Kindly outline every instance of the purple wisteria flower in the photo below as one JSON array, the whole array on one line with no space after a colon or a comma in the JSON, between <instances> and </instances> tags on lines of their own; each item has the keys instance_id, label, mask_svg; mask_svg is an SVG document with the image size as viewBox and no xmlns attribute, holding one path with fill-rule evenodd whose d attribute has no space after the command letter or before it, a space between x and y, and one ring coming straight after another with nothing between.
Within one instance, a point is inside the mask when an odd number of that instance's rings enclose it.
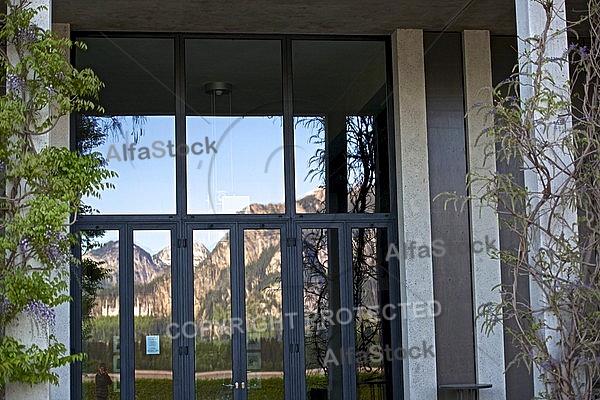
<instances>
[{"instance_id":1,"label":"purple wisteria flower","mask_svg":"<svg viewBox=\"0 0 600 400\"><path fill-rule=\"evenodd\" d=\"M1 292L0 295L0 315L4 315L11 311L13 307L13 305L7 297L5 297Z\"/></svg>"},{"instance_id":2,"label":"purple wisteria flower","mask_svg":"<svg viewBox=\"0 0 600 400\"><path fill-rule=\"evenodd\" d=\"M28 44L33 42L36 38L36 26L32 25L28 26L30 27L24 28L18 28L17 33L18 40L24 43Z\"/></svg>"},{"instance_id":3,"label":"purple wisteria flower","mask_svg":"<svg viewBox=\"0 0 600 400\"><path fill-rule=\"evenodd\" d=\"M67 233L63 231L53 232L52 227L47 226L47 236L52 238L49 245L46 246L43 251L44 256L53 264L61 264L66 262L68 257L63 250L61 245L67 238Z\"/></svg>"},{"instance_id":4,"label":"purple wisteria flower","mask_svg":"<svg viewBox=\"0 0 600 400\"><path fill-rule=\"evenodd\" d=\"M23 90L25 86L25 82L18 76L14 74L8 74L6 78L6 89L8 92L15 91L21 91Z\"/></svg>"},{"instance_id":5,"label":"purple wisteria flower","mask_svg":"<svg viewBox=\"0 0 600 400\"><path fill-rule=\"evenodd\" d=\"M24 308L24 312L25 312L33 317L36 322L47 325L52 328L55 326L55 322L56 316L54 310L52 309L42 302L38 300L33 300Z\"/></svg>"},{"instance_id":6,"label":"purple wisteria flower","mask_svg":"<svg viewBox=\"0 0 600 400\"><path fill-rule=\"evenodd\" d=\"M19 248L22 253L26 253L29 249L30 242L28 238L24 238L19 241Z\"/></svg>"}]
</instances>

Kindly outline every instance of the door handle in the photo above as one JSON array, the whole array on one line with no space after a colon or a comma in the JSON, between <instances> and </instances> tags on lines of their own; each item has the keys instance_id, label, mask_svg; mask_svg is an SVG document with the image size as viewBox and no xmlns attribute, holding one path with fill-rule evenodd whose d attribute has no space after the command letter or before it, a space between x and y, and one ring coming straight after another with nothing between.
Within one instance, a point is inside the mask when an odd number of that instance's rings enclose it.
<instances>
[{"instance_id":1,"label":"door handle","mask_svg":"<svg viewBox=\"0 0 600 400\"><path fill-rule=\"evenodd\" d=\"M239 389L239 382L234 382L236 383L222 384L223 387L225 387L233 389ZM242 388L244 387L244 383L242 383Z\"/></svg>"}]
</instances>

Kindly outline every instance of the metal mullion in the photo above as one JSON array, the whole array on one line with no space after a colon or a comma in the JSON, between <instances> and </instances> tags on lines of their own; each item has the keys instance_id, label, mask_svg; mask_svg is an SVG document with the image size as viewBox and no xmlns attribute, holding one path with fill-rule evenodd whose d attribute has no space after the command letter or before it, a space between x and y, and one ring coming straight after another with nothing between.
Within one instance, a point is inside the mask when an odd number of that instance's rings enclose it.
<instances>
[{"instance_id":1,"label":"metal mullion","mask_svg":"<svg viewBox=\"0 0 600 400\"><path fill-rule=\"evenodd\" d=\"M205 214L184 215L178 216L172 214L143 215L129 214L89 215L82 215L78 217L77 226L87 226L103 224L120 224L125 220L132 223L173 223L177 220L181 220L189 223L212 224L216 223L223 224L233 224L237 223L252 224L269 223L273 224L284 223L292 218L299 223L309 224L325 226L330 224L343 223L386 224L396 220L394 216L388 213L358 214L345 213L335 214L324 214L317 213L313 214L295 214L294 216L282 214Z\"/></svg>"},{"instance_id":2,"label":"metal mullion","mask_svg":"<svg viewBox=\"0 0 600 400\"><path fill-rule=\"evenodd\" d=\"M353 288L352 247L352 229L344 225L338 233L340 238L339 242L340 262L341 267L339 279L340 289L340 309L354 310ZM348 362L342 364L342 370L344 386L343 390L344 400L355 400L357 386L354 360L347 360ZM352 323L348 324L343 324L341 328L342 342L342 349L346 350L355 349L355 322L353 317Z\"/></svg>"},{"instance_id":3,"label":"metal mullion","mask_svg":"<svg viewBox=\"0 0 600 400\"><path fill-rule=\"evenodd\" d=\"M393 65L391 45L391 39L389 36L385 41L386 63L386 89L388 94L386 98L387 128L388 136L388 156L389 192L390 199L389 200L390 207L389 211L391 215L398 216L397 188L399 187L399 183L396 181L397 177L396 172L396 149L395 144L396 140L394 119L395 115L393 99L394 88L393 79Z\"/></svg>"},{"instance_id":4,"label":"metal mullion","mask_svg":"<svg viewBox=\"0 0 600 400\"><path fill-rule=\"evenodd\" d=\"M214 223L192 222L186 222L184 223L191 231L188 230L188 235L193 234L193 231L200 230L227 230L231 232L235 226L235 223ZM186 236L189 237L191 236Z\"/></svg>"},{"instance_id":5,"label":"metal mullion","mask_svg":"<svg viewBox=\"0 0 600 400\"><path fill-rule=\"evenodd\" d=\"M387 267L388 269L389 281L388 290L389 288L390 303L398 304L401 300L401 292L400 287L402 284L399 266L399 260L395 257L390 257ZM403 362L394 358L392 364L391 378L393 383L393 390L392 399L399 400L404 397ZM406 316L400 314L399 318L395 318L390 325L391 344L393 349L402 348L402 319ZM388 248L392 243L400 246L398 242L397 225L391 224L387 229L388 244ZM388 249L385 249L387 255Z\"/></svg>"},{"instance_id":6,"label":"metal mullion","mask_svg":"<svg viewBox=\"0 0 600 400\"><path fill-rule=\"evenodd\" d=\"M176 146L186 143L186 114L185 61L185 40L179 34L175 40L175 95L176 101L175 134ZM176 181L175 185L176 191L176 212L177 216L182 216L187 214L187 176L186 172L187 156L178 152L176 159Z\"/></svg>"},{"instance_id":7,"label":"metal mullion","mask_svg":"<svg viewBox=\"0 0 600 400\"><path fill-rule=\"evenodd\" d=\"M283 140L284 148L284 176L285 198L285 212L287 216L293 217L296 213L295 184L294 137L293 104L293 74L292 76L293 67L292 44L290 38L284 38L281 43L283 81L283 132L284 136Z\"/></svg>"},{"instance_id":8,"label":"metal mullion","mask_svg":"<svg viewBox=\"0 0 600 400\"><path fill-rule=\"evenodd\" d=\"M145 32L114 31L106 32L100 31L96 31L83 30L79 31L71 31L72 36L77 40L81 40L81 38L104 38L108 37L112 39L113 38L123 38L127 39L132 38L159 39L165 39L174 38L176 34L174 33Z\"/></svg>"},{"instance_id":9,"label":"metal mullion","mask_svg":"<svg viewBox=\"0 0 600 400\"><path fill-rule=\"evenodd\" d=\"M133 231L158 230L168 230L172 232L176 230L177 225L175 221L169 221L168 223L162 222L158 222L155 221L151 222L130 222L126 225Z\"/></svg>"},{"instance_id":10,"label":"metal mullion","mask_svg":"<svg viewBox=\"0 0 600 400\"><path fill-rule=\"evenodd\" d=\"M121 360L121 400L133 399L135 396L135 371L134 320L133 315L134 301L133 290L134 292L133 249L133 230L127 224L119 230L119 285L120 307L119 319L120 321L120 338L121 348L120 352Z\"/></svg>"},{"instance_id":11,"label":"metal mullion","mask_svg":"<svg viewBox=\"0 0 600 400\"><path fill-rule=\"evenodd\" d=\"M283 214L196 214L187 216L183 219L188 223L201 224L235 224L239 223L248 224L262 224L260 223L280 224L284 223L289 217L287 217Z\"/></svg>"},{"instance_id":12,"label":"metal mullion","mask_svg":"<svg viewBox=\"0 0 600 400\"><path fill-rule=\"evenodd\" d=\"M281 231L285 225L285 221L275 221L255 222L239 221L237 224L241 230L261 230L278 229ZM282 233L282 241L284 237Z\"/></svg>"},{"instance_id":13,"label":"metal mullion","mask_svg":"<svg viewBox=\"0 0 600 400\"><path fill-rule=\"evenodd\" d=\"M283 38L293 40L326 41L367 41L378 42L389 40L390 35L372 35L350 34L299 34L244 33L211 33L179 32L169 33L159 32L137 31L112 31L108 32L84 30L71 31L73 37L78 39L83 38L103 38L107 36L111 38L172 38L176 36L180 36L185 39L221 39L228 40L232 39L245 40L279 40Z\"/></svg>"},{"instance_id":14,"label":"metal mullion","mask_svg":"<svg viewBox=\"0 0 600 400\"><path fill-rule=\"evenodd\" d=\"M187 245L180 249L179 253L181 258L178 262L178 273L179 277L178 286L179 290L172 296L178 300L179 312L179 318L178 323L181 328L188 321L195 321L194 310L194 267L193 262L194 258L193 253L193 227L179 222L177 226L178 238L184 238ZM195 399L195 372L196 368L195 363L195 344L196 338L182 338L182 345L188 348L186 358L182 360L182 376L184 387L184 398Z\"/></svg>"},{"instance_id":15,"label":"metal mullion","mask_svg":"<svg viewBox=\"0 0 600 400\"><path fill-rule=\"evenodd\" d=\"M394 226L389 221L387 222L380 222L368 224L364 223L348 223L346 224L350 229L354 229L383 228L390 229Z\"/></svg>"},{"instance_id":16,"label":"metal mullion","mask_svg":"<svg viewBox=\"0 0 600 400\"><path fill-rule=\"evenodd\" d=\"M287 35L280 34L248 33L203 33L187 32L178 33L185 39L217 40L280 40Z\"/></svg>"},{"instance_id":17,"label":"metal mullion","mask_svg":"<svg viewBox=\"0 0 600 400\"><path fill-rule=\"evenodd\" d=\"M230 233L230 239L231 263L230 261L231 272L230 276L231 284L232 318L233 322L241 321L241 332L238 330L232 330L233 368L233 381L239 384L246 381L246 341L245 332L246 328L245 317L245 285L244 262L243 231L236 223ZM233 389L233 400L246 400L245 394L246 390Z\"/></svg>"},{"instance_id":18,"label":"metal mullion","mask_svg":"<svg viewBox=\"0 0 600 400\"><path fill-rule=\"evenodd\" d=\"M296 398L294 390L297 385L292 382L292 379L298 375L297 367L300 346L297 332L297 318L293 317L298 314L296 309L298 301L294 295L294 284L293 274L296 269L292 264L294 259L294 251L297 247L297 235L294 245L288 245L287 238L291 238L290 225L283 225L280 230L281 271L282 293L282 311L283 344L284 398L289 399ZM290 322L290 318L295 318L291 321Z\"/></svg>"},{"instance_id":19,"label":"metal mullion","mask_svg":"<svg viewBox=\"0 0 600 400\"><path fill-rule=\"evenodd\" d=\"M284 338L284 398L291 399L302 397L306 392L305 376L303 372L305 363L304 357L303 294L301 256L301 232L294 222L296 214L295 163L295 141L293 103L293 62L292 41L288 36L282 39L283 98L284 164L285 202L285 211L288 221L285 227L281 230L282 258L282 266L287 266L282 271L282 282L288 283L282 287L283 292ZM292 247L286 242L290 235L294 235L295 242ZM300 318L295 318L296 314Z\"/></svg>"},{"instance_id":20,"label":"metal mullion","mask_svg":"<svg viewBox=\"0 0 600 400\"><path fill-rule=\"evenodd\" d=\"M132 223L174 223L176 216L172 214L168 215L145 215L123 214L111 214L107 215L79 215L75 226L109 225L111 224L116 225L120 225L125 221Z\"/></svg>"},{"instance_id":21,"label":"metal mullion","mask_svg":"<svg viewBox=\"0 0 600 400\"><path fill-rule=\"evenodd\" d=\"M75 316L70 323L70 354L81 353L83 349L82 336L82 317L81 267L77 268L76 263L71 263L70 270L70 291L72 298L70 309L71 316ZM70 373L72 377L70 382L71 388L71 396L77 399L82 398L82 362L71 363ZM74 260L81 260L81 240L78 240L76 245L72 249ZM81 232L78 230L73 233Z\"/></svg>"},{"instance_id":22,"label":"metal mullion","mask_svg":"<svg viewBox=\"0 0 600 400\"><path fill-rule=\"evenodd\" d=\"M178 246L179 240L187 238L187 234L184 224L178 223L171 231L171 274L172 322L178 326L180 335L177 339L172 339L173 381L173 388L174 398L193 398L194 390L194 369L193 365L194 355L194 346L189 344L190 338L185 338L182 333L182 329L186 321L191 320L189 314L188 300L190 297L189 284L193 285L193 279L189 279L189 266L188 262L190 249L194 246ZM188 352L181 353L179 350L187 347Z\"/></svg>"},{"instance_id":23,"label":"metal mullion","mask_svg":"<svg viewBox=\"0 0 600 400\"><path fill-rule=\"evenodd\" d=\"M292 386L289 390L290 394L286 389L286 399L293 399L306 393L306 373L304 321L305 321L304 310L304 283L302 253L303 248L302 239L302 227L292 222L289 225L290 232L295 233L296 242L296 246L288 248L287 254L291 262L288 269L290 271L290 284L288 292L291 307L290 311L297 314L297 318L294 319L294 329L289 329L293 334L294 339L298 345L298 352L297 357L291 358L290 363L291 372L290 383Z\"/></svg>"},{"instance_id":24,"label":"metal mullion","mask_svg":"<svg viewBox=\"0 0 600 400\"><path fill-rule=\"evenodd\" d=\"M315 213L313 214L297 214L297 221L301 223L309 223L325 225L339 223L358 223L362 222L367 223L388 223L395 218L390 213L348 213L326 214Z\"/></svg>"},{"instance_id":25,"label":"metal mullion","mask_svg":"<svg viewBox=\"0 0 600 400\"><path fill-rule=\"evenodd\" d=\"M194 248L193 240L195 228L191 224L178 223L178 231L187 242L186 246L182 252L183 257L179 262L180 270L179 291L176 297L179 302L180 308L179 314L181 319L177 321L180 329L186 321L194 321L194 326L196 326L194 311L194 256L193 252ZM196 399L195 393L196 389L195 384L195 375L196 367L195 363L196 357L195 338L185 344L189 346L188 359L183 369L183 379L188 390L183 391L188 395L184 398Z\"/></svg>"}]
</instances>

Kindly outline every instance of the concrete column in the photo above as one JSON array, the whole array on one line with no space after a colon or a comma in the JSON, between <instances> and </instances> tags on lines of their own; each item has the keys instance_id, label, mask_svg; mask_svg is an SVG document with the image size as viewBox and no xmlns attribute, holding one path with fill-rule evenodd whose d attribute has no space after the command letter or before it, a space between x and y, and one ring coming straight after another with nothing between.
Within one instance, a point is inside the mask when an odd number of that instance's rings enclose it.
<instances>
[{"instance_id":1,"label":"concrete column","mask_svg":"<svg viewBox=\"0 0 600 400\"><path fill-rule=\"evenodd\" d=\"M392 37L392 47L394 82L394 102L396 171L400 251L401 296L403 302L425 302L434 300L432 258L404 257L404 242L413 240L422 245L431 245L431 231L428 154L424 59L422 30L401 30L395 31ZM436 359L431 357L415 359L408 357L404 359L404 374L405 400L437 399L437 382ZM403 320L402 333L403 348L420 345L424 342L435 347L435 318L416 318L409 310Z\"/></svg>"},{"instance_id":2,"label":"concrete column","mask_svg":"<svg viewBox=\"0 0 600 400\"><path fill-rule=\"evenodd\" d=\"M23 344L27 346L36 345L42 348L47 348L49 340L47 327L36 323L28 314L21 314L16 321L6 328L6 332L7 336L11 336L16 338ZM50 399L50 384L46 382L34 385L22 383L8 383L6 386L6 400L46 400Z\"/></svg>"},{"instance_id":3,"label":"concrete column","mask_svg":"<svg viewBox=\"0 0 600 400\"><path fill-rule=\"evenodd\" d=\"M27 346L35 344L41 348L47 347L49 340L49 333L47 327L37 325L32 318L23 313L13 324L6 329L6 334L14 337L19 338L20 342ZM35 385L16 383L8 383L6 387L5 395L7 400L45 400L50 399L50 383L44 383ZM33 23L46 30L50 29L51 19L51 0L32 0L29 7L36 8L40 6L45 6L46 10L41 10L34 19ZM39 149L49 145L49 135L41 135L36 137L34 144ZM9 59L15 60L16 54L12 48L7 48Z\"/></svg>"},{"instance_id":4,"label":"concrete column","mask_svg":"<svg viewBox=\"0 0 600 400\"><path fill-rule=\"evenodd\" d=\"M54 128L50 133L49 142L50 145L56 147L64 147L69 148L70 138L70 117L67 115L60 118ZM53 31L59 38L70 38L70 24L60 23L56 23L51 26ZM70 52L64 55L70 62Z\"/></svg>"},{"instance_id":5,"label":"concrete column","mask_svg":"<svg viewBox=\"0 0 600 400\"><path fill-rule=\"evenodd\" d=\"M467 112L466 125L468 165L469 172L484 176L488 176L495 172L494 141L480 134L490 121L486 123L484 114L476 111L473 106L479 103L491 104L492 100L491 92L483 89L492 87L491 57L489 31L463 31L463 60L465 101ZM497 249L499 245L499 228L498 217L493 207L473 201L469 203L470 211L470 221L472 260L473 308L475 318L481 305L490 302L498 303L502 300L499 291L492 289L501 283L500 261L491 258L486 250L486 243L494 244ZM476 371L477 381L481 383L491 383L493 388L480 391L479 400L506 399L503 328L499 327L489 336L482 332L483 319L476 319L475 334ZM482 184L473 184L470 189L471 194L477 196L484 189Z\"/></svg>"},{"instance_id":6,"label":"concrete column","mask_svg":"<svg viewBox=\"0 0 600 400\"><path fill-rule=\"evenodd\" d=\"M532 71L533 66L527 63L532 47L526 40L540 35L543 31L547 21L546 13L542 6L534 0L515 0L518 41L520 76L521 81L520 92L522 98L527 99L532 95L531 78L524 75ZM550 36L546 47L544 56L548 59L559 59L563 57L568 45L566 21L565 0L553 0L553 16L550 22ZM551 76L553 81L551 90L555 91L564 90L569 79L569 65L565 63L548 63L544 65L543 70ZM543 304L543 295L536 283L530 280L530 290L531 304L533 308L541 308ZM526 188L534 192L538 192L541 185L536 176L526 169L524 175ZM544 390L544 386L539 377L539 371L534 370L534 394ZM539 247L545 246L548 237L539 232L534 239L533 245ZM573 210L564 209L563 217L576 223L577 217ZM567 154L556 154L556 159L559 164L562 157L567 158ZM543 317L552 325L553 316L547 314ZM547 133L551 140L556 140L555 133L551 131ZM554 342L554 351L558 359L559 355L558 348ZM552 175L557 173L553 166L549 166ZM553 185L560 185L560 180L556 179ZM541 132L532 133L539 137ZM545 332L546 336L553 335L549 332ZM570 120L562 123L570 124ZM569 231L563 233L569 236Z\"/></svg>"},{"instance_id":7,"label":"concrete column","mask_svg":"<svg viewBox=\"0 0 600 400\"><path fill-rule=\"evenodd\" d=\"M51 18L52 0L30 0L30 8L36 9L41 6L43 6L47 9L40 10L37 15L33 18L32 22L39 27L45 30L49 30L51 27ZM49 135L38 135L33 138L34 144L38 150L49 145ZM9 59L14 60L17 56L13 49L9 47L7 50Z\"/></svg>"},{"instance_id":8,"label":"concrete column","mask_svg":"<svg viewBox=\"0 0 600 400\"><path fill-rule=\"evenodd\" d=\"M71 349L70 342L70 303L63 303L55 308L56 318L55 332L54 333L58 341L64 343L67 349ZM68 148L70 143L70 121L69 114L60 118L49 136L49 145L56 147L64 147ZM70 399L70 365L66 365L56 370L59 376L59 385L51 385L50 390L50 400ZM65 38L70 38L70 24L52 24L52 29L58 37ZM70 60L70 53L67 51L66 57Z\"/></svg>"}]
</instances>

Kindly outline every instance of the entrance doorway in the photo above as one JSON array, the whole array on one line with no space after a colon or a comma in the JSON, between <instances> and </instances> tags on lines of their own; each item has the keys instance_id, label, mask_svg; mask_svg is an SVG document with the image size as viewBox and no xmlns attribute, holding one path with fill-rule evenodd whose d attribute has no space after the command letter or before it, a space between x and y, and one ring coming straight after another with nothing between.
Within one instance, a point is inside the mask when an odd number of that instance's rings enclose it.
<instances>
[{"instance_id":1,"label":"entrance doorway","mask_svg":"<svg viewBox=\"0 0 600 400\"><path fill-rule=\"evenodd\" d=\"M398 395L401 359L386 358L386 348L399 348L399 316L382 310L399 296L396 275L385 260L391 226L372 224L365 226L342 223L312 223L272 224L196 224L150 226L142 224L125 224L82 230L82 267L101 267L106 273L93 298L84 290L79 303L91 308L83 309L82 344L88 358L82 365L82 398L93 398L94 372L102 364L106 364L113 381L111 389L114 398L199 399L391 399ZM152 251L150 244L163 243L158 251ZM177 232L186 232L179 238Z\"/></svg>"}]
</instances>

